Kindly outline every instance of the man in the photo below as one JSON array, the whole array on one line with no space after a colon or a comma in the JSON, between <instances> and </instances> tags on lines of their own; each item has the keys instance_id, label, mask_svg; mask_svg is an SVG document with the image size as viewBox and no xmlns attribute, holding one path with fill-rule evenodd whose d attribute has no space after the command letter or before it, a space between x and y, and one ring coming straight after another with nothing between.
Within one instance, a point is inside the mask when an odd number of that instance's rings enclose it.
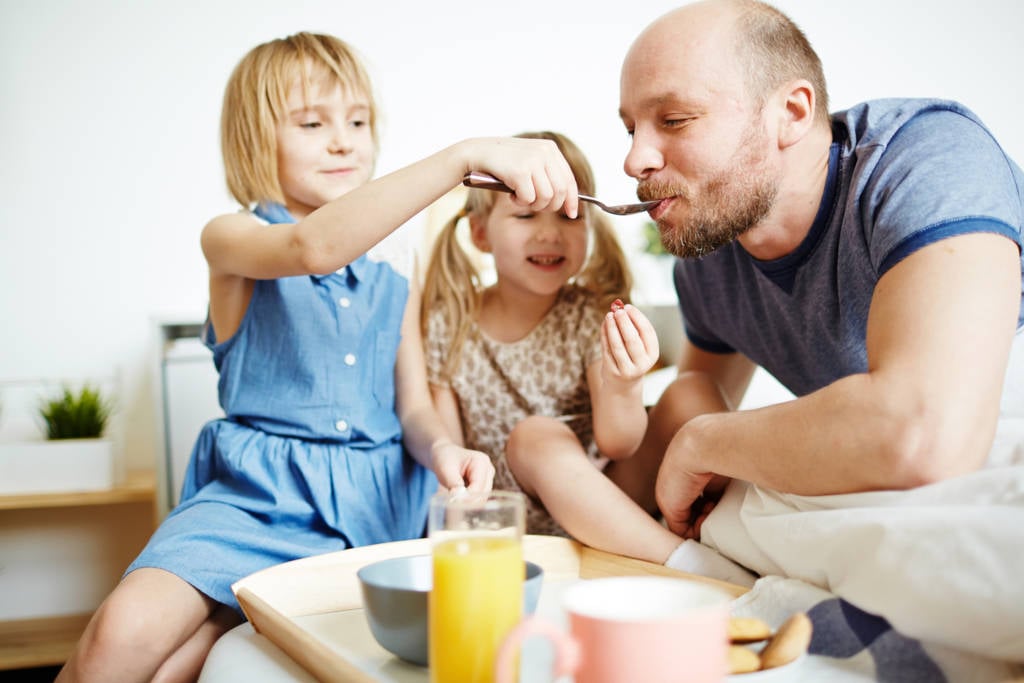
<instances>
[{"instance_id":1,"label":"man","mask_svg":"<svg viewBox=\"0 0 1024 683\"><path fill-rule=\"evenodd\" d=\"M712 499L729 477L751 483L760 497L787 494L802 496L895 490L903 492L959 479L988 466L1013 465L1018 475L1024 462L1024 432L1008 433L1024 421L1024 300L1022 294L1021 224L1024 219L1024 176L972 113L958 104L931 100L885 100L862 104L830 117L821 63L803 34L789 19L770 6L754 1L711 0L683 7L656 20L633 42L622 67L620 115L633 140L624 169L638 180L638 197L663 201L651 211L667 249L680 257L675 278L687 334L679 370L709 376L735 406L759 364L796 394L796 400L758 410L702 415L674 431L658 475L656 497L671 530L690 539L700 534L705 493ZM783 559L745 552L743 545L718 548L761 573L787 573ZM736 502L741 517L750 498Z\"/></svg>"}]
</instances>

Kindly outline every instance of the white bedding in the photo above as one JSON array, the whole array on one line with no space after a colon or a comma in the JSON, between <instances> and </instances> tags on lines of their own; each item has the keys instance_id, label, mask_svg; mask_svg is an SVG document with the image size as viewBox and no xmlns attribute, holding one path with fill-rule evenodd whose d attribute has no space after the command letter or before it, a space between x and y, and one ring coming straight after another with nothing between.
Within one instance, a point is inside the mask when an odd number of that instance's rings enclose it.
<instances>
[{"instance_id":1,"label":"white bedding","mask_svg":"<svg viewBox=\"0 0 1024 683\"><path fill-rule=\"evenodd\" d=\"M1024 661L1024 420L1010 420L1001 424L989 469L909 491L878 492L823 496L803 496L784 494L735 481L703 526L701 541L757 574L795 578L828 591L867 612L883 616L900 633L919 640L999 660Z\"/></svg>"}]
</instances>

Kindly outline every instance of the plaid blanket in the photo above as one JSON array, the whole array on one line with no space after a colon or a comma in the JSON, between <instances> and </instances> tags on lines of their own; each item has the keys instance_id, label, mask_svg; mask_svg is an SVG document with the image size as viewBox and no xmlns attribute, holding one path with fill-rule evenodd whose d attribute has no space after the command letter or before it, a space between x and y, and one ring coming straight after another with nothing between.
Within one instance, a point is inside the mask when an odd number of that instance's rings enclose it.
<instances>
[{"instance_id":1,"label":"plaid blanket","mask_svg":"<svg viewBox=\"0 0 1024 683\"><path fill-rule=\"evenodd\" d=\"M896 683L1003 683L1024 674L1024 667L932 643L926 643L899 632L883 617L863 610L836 595L802 580L774 575L759 578L708 546L687 540L669 558L665 565L676 569L749 587L749 592L733 601L732 612L734 616L759 618L776 628L794 613L805 612L813 623L813 634L808 657L778 679L779 683L813 682L858 683L877 681ZM742 683L742 677L735 677L737 683Z\"/></svg>"},{"instance_id":2,"label":"plaid blanket","mask_svg":"<svg viewBox=\"0 0 1024 683\"><path fill-rule=\"evenodd\" d=\"M1024 673L1012 664L922 642L899 633L882 617L871 614L828 592L799 580L772 576L759 579L750 592L734 601L733 614L737 616L755 616L776 627L794 612L803 611L810 617L814 629L808 656L785 681L842 683L851 682L879 681L895 683L1003 683Z\"/></svg>"}]
</instances>

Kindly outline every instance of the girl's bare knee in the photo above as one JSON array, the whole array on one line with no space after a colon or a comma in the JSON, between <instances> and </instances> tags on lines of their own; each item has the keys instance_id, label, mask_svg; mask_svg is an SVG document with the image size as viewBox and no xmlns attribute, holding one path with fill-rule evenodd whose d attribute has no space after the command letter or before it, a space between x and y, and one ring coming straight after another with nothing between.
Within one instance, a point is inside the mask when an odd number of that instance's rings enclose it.
<instances>
[{"instance_id":1,"label":"girl's bare knee","mask_svg":"<svg viewBox=\"0 0 1024 683\"><path fill-rule=\"evenodd\" d=\"M725 411L729 409L728 403L717 385L707 374L700 372L683 372L663 392L652 414L656 420L669 423L666 426L674 430L697 415L709 412Z\"/></svg>"},{"instance_id":2,"label":"girl's bare knee","mask_svg":"<svg viewBox=\"0 0 1024 683\"><path fill-rule=\"evenodd\" d=\"M90 679L89 672L108 671L111 664L124 657L126 653L132 653L133 657L148 649L145 645L146 634L145 619L135 602L128 597L115 590L100 606L94 614L80 639L75 652L75 670L81 674L79 678L86 680Z\"/></svg>"},{"instance_id":3,"label":"girl's bare knee","mask_svg":"<svg viewBox=\"0 0 1024 683\"><path fill-rule=\"evenodd\" d=\"M130 671L149 678L206 616L204 598L177 577L164 576L161 570L139 570L130 575L105 599L91 619L73 656L75 670L83 672L82 679L92 680L85 672ZM178 593L183 586L188 588Z\"/></svg>"},{"instance_id":4,"label":"girl's bare knee","mask_svg":"<svg viewBox=\"0 0 1024 683\"><path fill-rule=\"evenodd\" d=\"M542 416L530 416L517 423L511 432L506 447L506 457L510 467L527 467L543 455L544 444L549 444L563 432L567 431L572 436L571 430L563 423L553 418Z\"/></svg>"},{"instance_id":5,"label":"girl's bare knee","mask_svg":"<svg viewBox=\"0 0 1024 683\"><path fill-rule=\"evenodd\" d=\"M543 464L550 458L560 439L570 438L575 440L575 435L564 423L553 418L542 416L530 416L521 421L513 428L506 445L506 461L512 474L524 492L531 496L535 495L534 479L543 469Z\"/></svg>"},{"instance_id":6,"label":"girl's bare knee","mask_svg":"<svg viewBox=\"0 0 1024 683\"><path fill-rule=\"evenodd\" d=\"M700 393L716 390L716 386L707 374L700 372L682 372L667 386L665 391L670 397L678 399L678 398L691 396L695 393Z\"/></svg>"}]
</instances>

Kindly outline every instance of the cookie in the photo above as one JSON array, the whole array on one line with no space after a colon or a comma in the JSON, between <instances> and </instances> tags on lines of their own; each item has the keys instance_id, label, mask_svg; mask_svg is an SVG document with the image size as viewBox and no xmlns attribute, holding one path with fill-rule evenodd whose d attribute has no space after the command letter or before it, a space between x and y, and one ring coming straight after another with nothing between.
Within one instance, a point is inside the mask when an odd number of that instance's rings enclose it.
<instances>
[{"instance_id":1,"label":"cookie","mask_svg":"<svg viewBox=\"0 0 1024 683\"><path fill-rule=\"evenodd\" d=\"M761 651L760 657L762 669L769 669L785 665L795 660L808 649L812 634L812 623L805 613L795 613L783 623Z\"/></svg>"},{"instance_id":2,"label":"cookie","mask_svg":"<svg viewBox=\"0 0 1024 683\"><path fill-rule=\"evenodd\" d=\"M728 630L728 634L730 642L736 644L740 644L756 642L765 640L771 637L772 631L768 624L759 619L750 617L731 617L729 621Z\"/></svg>"},{"instance_id":3,"label":"cookie","mask_svg":"<svg viewBox=\"0 0 1024 683\"><path fill-rule=\"evenodd\" d=\"M740 674L753 672L759 670L760 666L760 660L756 652L740 645L729 645L728 656L729 674Z\"/></svg>"}]
</instances>

